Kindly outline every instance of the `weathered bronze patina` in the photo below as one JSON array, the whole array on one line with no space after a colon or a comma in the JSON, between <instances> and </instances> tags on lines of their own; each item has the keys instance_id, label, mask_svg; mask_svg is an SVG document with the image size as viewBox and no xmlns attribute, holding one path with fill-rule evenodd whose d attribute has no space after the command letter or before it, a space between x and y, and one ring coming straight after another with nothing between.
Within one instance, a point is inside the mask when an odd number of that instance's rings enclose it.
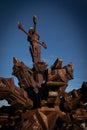
<instances>
[{"instance_id":1,"label":"weathered bronze patina","mask_svg":"<svg viewBox=\"0 0 87 130\"><path fill-rule=\"evenodd\" d=\"M47 64L43 61L41 59L41 45L45 48L47 48L46 44L43 42L39 41L40 37L36 32L36 26L37 20L35 15L33 18L34 27L30 28L28 32L24 29L20 21L18 24L18 28L22 30L26 35L27 33L27 39L30 43L29 49L31 54L33 63L33 67L31 68L27 66L21 61L20 61L15 57L13 57L13 70L12 75L16 76L19 82L17 87L14 83L14 79L12 78L6 78L0 77L0 100L6 99L10 105L11 106L2 106L0 109L0 130L65 130L86 130L87 114L87 82L83 82L83 83L80 89L76 90L75 89L70 92L66 92L65 90L68 86L68 81L73 79L73 67L72 62L65 66L62 66L62 58L57 58L56 60L50 68L47 68Z\"/></svg>"}]
</instances>

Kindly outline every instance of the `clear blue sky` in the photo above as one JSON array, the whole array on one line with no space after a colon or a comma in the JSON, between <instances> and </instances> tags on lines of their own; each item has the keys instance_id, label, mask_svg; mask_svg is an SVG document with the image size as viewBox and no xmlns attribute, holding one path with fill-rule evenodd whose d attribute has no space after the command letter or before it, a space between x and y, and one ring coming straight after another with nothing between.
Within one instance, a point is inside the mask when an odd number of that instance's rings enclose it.
<instances>
[{"instance_id":1,"label":"clear blue sky","mask_svg":"<svg viewBox=\"0 0 87 130\"><path fill-rule=\"evenodd\" d=\"M42 48L42 60L45 60L50 67L53 64L57 57L61 57L63 60L63 66L68 64L69 62L73 62L74 74L74 80L70 81L69 84L68 90L81 87L83 81L87 81L87 73L86 69L87 65L87 34L87 0L0 0L0 77L14 77L11 75L12 71L12 67L13 65L12 60L14 56L16 57L30 67L32 67L32 59L31 59L29 51L28 52L29 43L27 40L27 36L22 32L18 29L17 24L18 21L21 21L23 25L27 32L29 28L33 26L33 22L32 19L33 15L37 15L37 33L40 34L40 41L45 41L47 45L47 50L46 50Z\"/></svg>"}]
</instances>

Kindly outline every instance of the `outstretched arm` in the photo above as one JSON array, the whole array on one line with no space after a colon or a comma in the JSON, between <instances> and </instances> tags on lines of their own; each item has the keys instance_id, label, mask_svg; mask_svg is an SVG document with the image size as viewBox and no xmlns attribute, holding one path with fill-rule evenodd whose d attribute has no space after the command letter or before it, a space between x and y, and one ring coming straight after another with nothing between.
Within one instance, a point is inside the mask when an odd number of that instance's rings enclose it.
<instances>
[{"instance_id":1,"label":"outstretched arm","mask_svg":"<svg viewBox=\"0 0 87 130\"><path fill-rule=\"evenodd\" d=\"M21 22L18 22L18 28L22 30L27 36L28 34L28 32L24 30L24 29Z\"/></svg>"},{"instance_id":2,"label":"outstretched arm","mask_svg":"<svg viewBox=\"0 0 87 130\"><path fill-rule=\"evenodd\" d=\"M33 20L34 26L34 31L36 34L36 19L37 21L36 16L33 16Z\"/></svg>"}]
</instances>

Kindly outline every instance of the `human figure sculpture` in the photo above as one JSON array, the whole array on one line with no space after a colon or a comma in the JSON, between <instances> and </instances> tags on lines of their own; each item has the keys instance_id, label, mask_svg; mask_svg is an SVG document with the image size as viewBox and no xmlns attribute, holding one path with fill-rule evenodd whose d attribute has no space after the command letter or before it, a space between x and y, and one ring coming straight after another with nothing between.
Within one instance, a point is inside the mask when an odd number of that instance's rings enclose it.
<instances>
[{"instance_id":1,"label":"human figure sculpture","mask_svg":"<svg viewBox=\"0 0 87 130\"><path fill-rule=\"evenodd\" d=\"M34 27L29 29L29 31L27 32L23 29L22 25L19 21L18 26L19 30L20 29L27 34L28 38L27 39L30 43L30 47L29 48L32 58L34 64L35 64L41 61L40 53L41 53L40 49L41 51L40 47L41 49L40 45L44 47L45 48L47 48L46 44L43 42L42 43L39 41L40 37L36 32L36 16L33 16L33 19Z\"/></svg>"},{"instance_id":2,"label":"human figure sculpture","mask_svg":"<svg viewBox=\"0 0 87 130\"><path fill-rule=\"evenodd\" d=\"M71 63L65 66L62 66L62 58L57 58L55 62L54 62L52 66L47 68L47 64L43 61L41 61L40 52L40 45L46 48L46 44L44 42L40 43L39 41L40 37L36 32L36 16L33 17L34 26L32 29L31 27L27 33L23 28L21 23L18 24L19 29L20 29L27 34L27 38L30 43L30 52L32 56L33 64L33 68L29 69L31 68L27 66L23 62L19 60L15 57L13 57L13 68L12 75L16 76L18 80L18 86L15 85L14 82L13 78L6 78L0 77L0 100L6 99L10 105L11 106L4 106L0 107L0 130L65 130L86 130L87 126L87 82L83 82L81 88L72 90L73 91L68 92L67 93L65 89L68 87L68 81L73 79L73 64Z\"/></svg>"},{"instance_id":3,"label":"human figure sculpture","mask_svg":"<svg viewBox=\"0 0 87 130\"><path fill-rule=\"evenodd\" d=\"M34 24L34 28L30 28L28 32L28 40L30 43L30 50L32 58L34 63L40 62L40 45L38 44L40 36L36 33L36 16L34 16L33 19Z\"/></svg>"},{"instance_id":4,"label":"human figure sculpture","mask_svg":"<svg viewBox=\"0 0 87 130\"><path fill-rule=\"evenodd\" d=\"M27 36L27 39L30 43L29 51L30 51L32 58L33 64L33 68L38 72L34 75L36 75L35 81L39 83L39 85L40 87L44 79L43 78L43 73L42 75L43 71L42 69L41 69L41 73L39 70L40 68L45 68L44 69L45 72L46 66L47 66L45 62L41 61L41 46L44 46L42 47L47 48L46 44L43 42L42 43L39 41L40 37L36 32L36 16L33 16L33 19L34 27L29 29L29 30L27 33L23 28L21 22L18 23L18 28L22 30L23 32L27 34L28 38Z\"/></svg>"}]
</instances>

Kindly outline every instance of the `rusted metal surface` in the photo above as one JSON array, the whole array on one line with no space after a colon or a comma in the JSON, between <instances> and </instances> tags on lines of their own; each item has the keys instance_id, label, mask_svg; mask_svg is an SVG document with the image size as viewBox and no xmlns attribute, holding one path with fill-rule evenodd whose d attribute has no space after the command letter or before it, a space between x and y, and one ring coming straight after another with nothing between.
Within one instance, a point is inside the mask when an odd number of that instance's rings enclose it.
<instances>
[{"instance_id":1,"label":"rusted metal surface","mask_svg":"<svg viewBox=\"0 0 87 130\"><path fill-rule=\"evenodd\" d=\"M1 77L0 80L0 100L6 99L10 105L11 106L2 106L0 109L0 129L3 130L56 130L86 130L87 114L87 82L83 82L83 83L80 89L76 90L75 89L70 92L65 92L65 91L68 86L68 81L73 79L73 64L71 63L65 66L62 66L62 58L57 58L51 67L47 68L47 64L42 60L41 59L41 45L45 48L47 48L46 44L43 41L42 43L39 41L40 37L36 32L36 26L37 20L35 15L33 18L34 27L32 29L30 28L28 32L24 29L20 21L18 24L18 28L22 30L27 36L27 40L31 43L29 48L32 58L33 63L33 67L31 68L27 66L21 61L20 61L15 57L13 57L13 70L12 75L16 76L19 82L17 87L14 83L14 79L12 78L5 78Z\"/></svg>"}]
</instances>

